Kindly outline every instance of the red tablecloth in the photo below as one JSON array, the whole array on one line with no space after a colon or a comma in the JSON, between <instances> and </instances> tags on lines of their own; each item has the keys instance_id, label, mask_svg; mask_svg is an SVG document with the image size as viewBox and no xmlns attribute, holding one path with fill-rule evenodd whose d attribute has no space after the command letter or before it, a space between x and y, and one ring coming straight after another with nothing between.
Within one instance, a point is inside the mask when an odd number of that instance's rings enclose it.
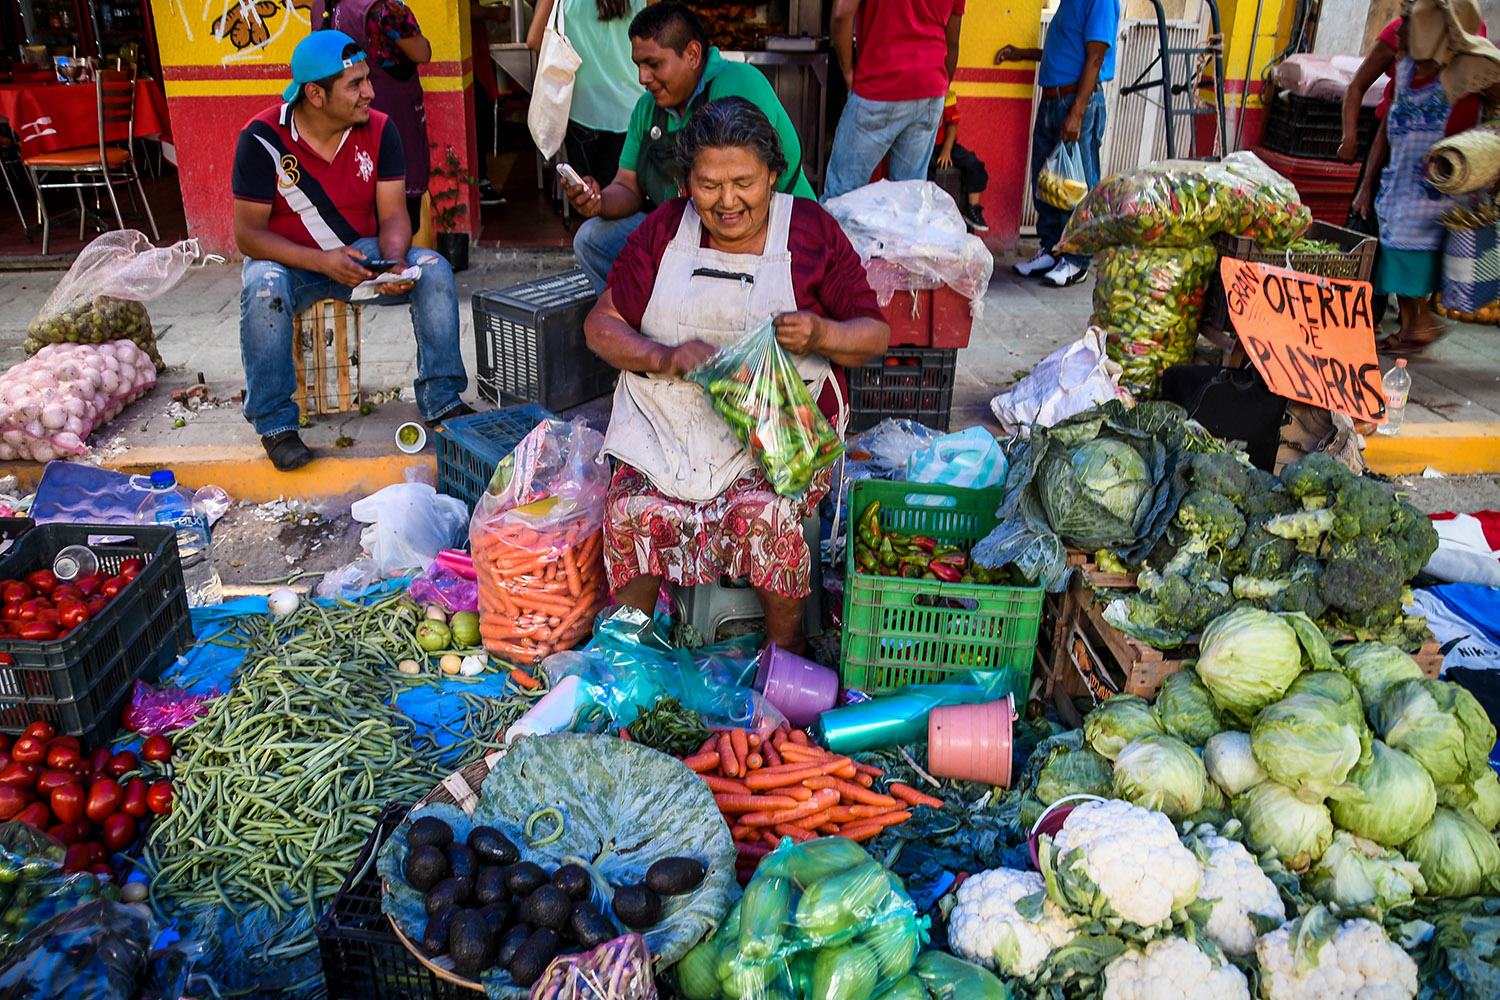
<instances>
[{"instance_id":1,"label":"red tablecloth","mask_svg":"<svg viewBox=\"0 0 1500 1000\"><path fill-rule=\"evenodd\" d=\"M97 144L98 138L96 100L96 87L91 83L14 84L0 84L0 115L20 137L22 157ZM135 105L135 136L170 139L169 121L164 93L159 83L153 80L138 80ZM110 140L124 142L127 136L123 126Z\"/></svg>"}]
</instances>

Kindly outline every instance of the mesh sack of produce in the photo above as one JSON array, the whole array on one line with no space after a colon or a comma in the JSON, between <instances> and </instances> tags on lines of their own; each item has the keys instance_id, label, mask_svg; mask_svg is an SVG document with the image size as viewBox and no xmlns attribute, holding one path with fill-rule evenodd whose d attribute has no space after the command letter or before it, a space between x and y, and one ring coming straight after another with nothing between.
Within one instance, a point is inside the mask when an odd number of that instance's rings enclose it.
<instances>
[{"instance_id":1,"label":"mesh sack of produce","mask_svg":"<svg viewBox=\"0 0 1500 1000\"><path fill-rule=\"evenodd\" d=\"M900 880L856 843L841 837L825 837L794 843L789 837L762 860L744 893L714 935L687 953L675 968L677 992L686 1000L732 1000L751 996L763 1000L815 997L825 1000L866 1000L908 975L928 934Z\"/></svg>"},{"instance_id":2,"label":"mesh sack of produce","mask_svg":"<svg viewBox=\"0 0 1500 1000\"><path fill-rule=\"evenodd\" d=\"M687 374L687 378L703 388L716 412L723 418L760 467L775 491L782 496L796 496L805 492L817 472L833 464L843 452L843 444L809 392L794 358L777 343L773 321L767 321Z\"/></svg>"},{"instance_id":3,"label":"mesh sack of produce","mask_svg":"<svg viewBox=\"0 0 1500 1000\"><path fill-rule=\"evenodd\" d=\"M156 385L156 370L147 354L129 339L100 344L52 344L0 375L0 460L33 460L41 462L84 454L86 437Z\"/></svg>"},{"instance_id":4,"label":"mesh sack of produce","mask_svg":"<svg viewBox=\"0 0 1500 1000\"><path fill-rule=\"evenodd\" d=\"M1301 202L1294 186L1253 154L1241 151L1230 154L1219 162L1165 160L1104 179L1077 205L1058 245L1058 251L1091 254L1112 246L1192 247L1219 233L1252 238L1265 247L1282 247L1301 236L1311 224L1311 212Z\"/></svg>"},{"instance_id":5,"label":"mesh sack of produce","mask_svg":"<svg viewBox=\"0 0 1500 1000\"><path fill-rule=\"evenodd\" d=\"M29 325L24 349L33 355L45 345L56 343L100 343L122 339L133 340L159 369L163 364L144 302L153 300L175 287L193 265L223 258L204 257L196 239L184 240L167 247L155 247L146 235L133 229L105 233L85 247Z\"/></svg>"},{"instance_id":6,"label":"mesh sack of produce","mask_svg":"<svg viewBox=\"0 0 1500 1000\"><path fill-rule=\"evenodd\" d=\"M537 425L498 466L488 488L476 504L469 533L478 586L481 637L486 650L510 662L529 666L556 652L573 648L590 634L594 617L608 597L604 571L602 528L611 467L598 461L604 437L581 421L546 420Z\"/></svg>"},{"instance_id":7,"label":"mesh sack of produce","mask_svg":"<svg viewBox=\"0 0 1500 1000\"><path fill-rule=\"evenodd\" d=\"M1098 254L1091 324L1106 330L1106 355L1122 367L1121 383L1137 398L1156 397L1162 373L1169 366L1189 362L1193 357L1207 284L1219 257L1212 244L1178 248L1111 247Z\"/></svg>"}]
</instances>

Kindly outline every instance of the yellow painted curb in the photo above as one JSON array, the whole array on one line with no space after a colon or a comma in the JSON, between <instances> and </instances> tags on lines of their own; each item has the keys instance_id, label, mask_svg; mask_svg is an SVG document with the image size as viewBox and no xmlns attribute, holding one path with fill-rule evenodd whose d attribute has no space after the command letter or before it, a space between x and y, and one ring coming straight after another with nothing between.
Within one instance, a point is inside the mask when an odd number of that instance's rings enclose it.
<instances>
[{"instance_id":1,"label":"yellow painted curb","mask_svg":"<svg viewBox=\"0 0 1500 1000\"><path fill-rule=\"evenodd\" d=\"M1418 474L1428 468L1446 474L1500 473L1500 422L1422 422L1404 424L1397 436L1369 435L1364 456L1371 469L1385 475Z\"/></svg>"},{"instance_id":2,"label":"yellow painted curb","mask_svg":"<svg viewBox=\"0 0 1500 1000\"><path fill-rule=\"evenodd\" d=\"M180 483L194 489L211 484L224 488L235 501L266 502L282 497L309 500L365 496L385 486L406 481L406 470L414 465L424 465L436 476L436 457L430 452L412 456L394 452L362 455L349 448L349 454L328 455L325 449L311 464L289 474L276 471L259 446L227 448L198 446L135 450L103 466L125 473L146 474L158 469L171 469ZM43 467L40 463L0 463L0 474L16 475L21 489L32 490L40 479Z\"/></svg>"}]
</instances>

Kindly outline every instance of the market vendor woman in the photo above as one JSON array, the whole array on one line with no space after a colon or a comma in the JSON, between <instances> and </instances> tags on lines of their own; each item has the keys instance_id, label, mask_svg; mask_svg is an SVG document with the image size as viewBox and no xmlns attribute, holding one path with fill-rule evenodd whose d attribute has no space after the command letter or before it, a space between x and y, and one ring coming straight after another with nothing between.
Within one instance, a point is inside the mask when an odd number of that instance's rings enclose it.
<instances>
[{"instance_id":1,"label":"market vendor woman","mask_svg":"<svg viewBox=\"0 0 1500 1000\"><path fill-rule=\"evenodd\" d=\"M800 498L779 497L700 388L682 376L773 316L777 340L793 357L816 399L841 427L842 395L833 366L861 365L883 354L890 336L858 256L832 217L813 202L775 191L779 176L788 168L776 132L764 113L741 97L714 101L694 114L677 135L676 162L688 196L673 199L654 211L630 238L611 271L607 288L585 322L589 346L621 372L604 450L617 461L605 525L605 558L614 599L651 612L663 578L680 587L711 583L723 576L749 579L765 610L768 640L796 652L804 648L801 607L810 590L810 557L801 524L829 488L826 470Z\"/></svg>"}]
</instances>

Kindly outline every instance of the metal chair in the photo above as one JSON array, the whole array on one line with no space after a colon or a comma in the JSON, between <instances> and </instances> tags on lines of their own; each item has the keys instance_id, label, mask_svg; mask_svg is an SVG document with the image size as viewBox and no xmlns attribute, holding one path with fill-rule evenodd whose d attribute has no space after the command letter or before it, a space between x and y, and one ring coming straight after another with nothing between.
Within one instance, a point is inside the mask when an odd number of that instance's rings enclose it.
<instances>
[{"instance_id":1,"label":"metal chair","mask_svg":"<svg viewBox=\"0 0 1500 1000\"><path fill-rule=\"evenodd\" d=\"M114 187L134 185L133 197L138 194L154 239L160 240L159 233L139 178L133 155L136 82L134 75L114 70L98 69L95 74L99 139L97 145L63 150L22 158L37 193L38 215L42 225L42 254L48 254L50 235L50 218L45 207L45 192L49 190L74 190L79 203L80 227L79 239L83 239L89 213L84 205L83 192L104 190L108 194L118 228L124 229L125 225ZM109 140L110 129L126 128L125 144ZM45 180L61 174L64 180Z\"/></svg>"}]
</instances>

